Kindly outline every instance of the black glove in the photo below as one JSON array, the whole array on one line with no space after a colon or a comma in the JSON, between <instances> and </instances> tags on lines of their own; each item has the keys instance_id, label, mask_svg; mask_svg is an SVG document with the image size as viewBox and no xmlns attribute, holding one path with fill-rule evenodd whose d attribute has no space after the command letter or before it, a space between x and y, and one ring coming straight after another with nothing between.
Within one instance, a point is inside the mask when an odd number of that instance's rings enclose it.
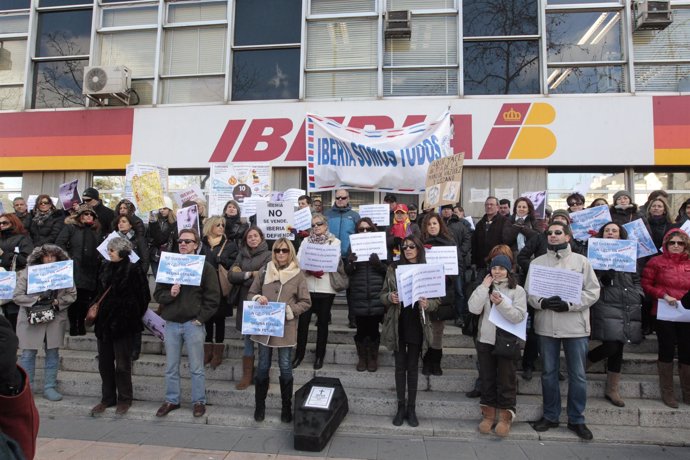
<instances>
[{"instance_id":1,"label":"black glove","mask_svg":"<svg viewBox=\"0 0 690 460\"><path fill-rule=\"evenodd\" d=\"M569 307L567 302L563 301L559 296L554 296L542 300L541 305L542 309L555 311L556 312L564 312L569 311Z\"/></svg>"},{"instance_id":2,"label":"black glove","mask_svg":"<svg viewBox=\"0 0 690 460\"><path fill-rule=\"evenodd\" d=\"M615 270L611 269L609 269L609 270L601 272L599 278L602 285L610 286L612 283L614 276Z\"/></svg>"},{"instance_id":3,"label":"black glove","mask_svg":"<svg viewBox=\"0 0 690 460\"><path fill-rule=\"evenodd\" d=\"M357 261L358 257L357 257L356 253L350 253L347 258L348 263L353 263Z\"/></svg>"},{"instance_id":4,"label":"black glove","mask_svg":"<svg viewBox=\"0 0 690 460\"><path fill-rule=\"evenodd\" d=\"M380 266L381 264L380 258L379 257L377 253L371 253L369 258L369 262L373 265L376 266Z\"/></svg>"},{"instance_id":5,"label":"black glove","mask_svg":"<svg viewBox=\"0 0 690 460\"><path fill-rule=\"evenodd\" d=\"M12 390L20 389L22 381L21 373L17 370L17 357L18 339L6 317L0 316L0 394L7 395L13 395L17 393Z\"/></svg>"}]
</instances>

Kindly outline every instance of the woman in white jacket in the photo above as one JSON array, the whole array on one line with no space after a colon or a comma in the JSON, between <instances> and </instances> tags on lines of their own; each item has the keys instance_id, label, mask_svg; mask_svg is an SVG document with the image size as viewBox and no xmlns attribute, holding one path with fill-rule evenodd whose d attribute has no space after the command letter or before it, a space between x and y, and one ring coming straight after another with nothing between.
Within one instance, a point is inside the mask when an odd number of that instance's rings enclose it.
<instances>
[{"instance_id":1,"label":"woman in white jacket","mask_svg":"<svg viewBox=\"0 0 690 460\"><path fill-rule=\"evenodd\" d=\"M508 257L500 255L493 258L490 265L490 272L472 294L468 302L469 309L472 313L480 315L479 329L476 346L479 364L479 373L482 384L480 405L483 417L478 430L483 434L490 433L498 411L498 422L495 429L497 435L504 437L509 434L516 409L516 374L519 349L514 359L494 354L497 328L489 319L492 308L496 308L503 318L514 325L522 322L527 314L527 300L525 290L518 285L511 271L512 265Z\"/></svg>"}]
</instances>

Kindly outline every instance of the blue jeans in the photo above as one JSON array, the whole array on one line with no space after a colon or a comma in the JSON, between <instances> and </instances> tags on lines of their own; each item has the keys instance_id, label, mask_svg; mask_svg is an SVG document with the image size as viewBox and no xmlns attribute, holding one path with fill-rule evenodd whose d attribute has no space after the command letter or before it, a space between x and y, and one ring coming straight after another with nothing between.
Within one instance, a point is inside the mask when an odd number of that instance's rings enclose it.
<instances>
[{"instance_id":1,"label":"blue jeans","mask_svg":"<svg viewBox=\"0 0 690 460\"><path fill-rule=\"evenodd\" d=\"M188 356L192 388L192 403L206 403L205 390L204 353L203 348L205 336L205 329L203 324L197 326L190 321L181 323L166 321L165 332L166 370L165 374L166 390L165 401L176 405L180 403L180 361L183 342L185 344Z\"/></svg>"},{"instance_id":2,"label":"blue jeans","mask_svg":"<svg viewBox=\"0 0 690 460\"><path fill-rule=\"evenodd\" d=\"M561 401L558 374L560 362L560 350L562 342L565 354L568 377L568 385L567 408L568 422L572 424L581 424L585 422L584 414L587 398L587 385L585 368L588 349L588 337L568 338L555 338L544 336L539 336L540 347L543 361L542 383L543 405L543 417L552 422L559 422L561 410Z\"/></svg>"},{"instance_id":3,"label":"blue jeans","mask_svg":"<svg viewBox=\"0 0 690 460\"><path fill-rule=\"evenodd\" d=\"M243 335L243 355L241 356L248 357L254 357L254 343L251 339L251 335Z\"/></svg>"},{"instance_id":4,"label":"blue jeans","mask_svg":"<svg viewBox=\"0 0 690 460\"><path fill-rule=\"evenodd\" d=\"M258 343L259 351L259 359L257 371L257 379L262 380L268 378L269 370L271 366L272 354L274 347L269 347ZM293 374L292 371L291 357L292 347L278 347L278 361L280 372L280 376L284 379L292 379Z\"/></svg>"}]
</instances>

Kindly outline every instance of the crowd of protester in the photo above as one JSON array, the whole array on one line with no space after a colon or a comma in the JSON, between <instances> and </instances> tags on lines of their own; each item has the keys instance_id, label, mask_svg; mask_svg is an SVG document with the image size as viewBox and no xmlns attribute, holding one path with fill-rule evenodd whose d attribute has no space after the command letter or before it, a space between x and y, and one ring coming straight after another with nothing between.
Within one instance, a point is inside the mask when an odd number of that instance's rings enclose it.
<instances>
[{"instance_id":1,"label":"crowd of protester","mask_svg":"<svg viewBox=\"0 0 690 460\"><path fill-rule=\"evenodd\" d=\"M14 298L2 300L2 312L17 333L22 371L19 375L33 386L37 351L45 348L44 397L54 402L62 398L57 389L59 350L65 337L87 334L87 312L95 302L101 306L93 328L98 342L98 366L102 381L102 401L91 410L96 415L115 405L118 414L126 413L133 401L132 362L139 358L143 315L152 299L161 306L158 312L165 321L165 399L156 415L161 417L180 407L180 369L182 344L187 350L192 388L193 416L202 416L206 411L205 366L219 367L225 354L225 322L230 315L241 332L244 300L286 303L284 337L243 336L242 373L236 386L239 391L255 385L255 420L263 421L272 351L277 347L283 422L292 421L293 370L305 359L312 312L317 314L314 370L325 365L332 305L339 291L346 296L357 355L356 371L377 372L380 344L394 352L397 410L392 424L419 425L415 409L420 358L423 375L442 375L444 327L453 323L475 339L478 379L467 397L479 397L482 416L479 432L507 436L517 412L516 395L518 362L525 380L531 380L540 355L544 415L532 426L539 432L558 426L561 408L559 380L568 379L567 426L582 439L593 439L584 419L588 366L604 360L607 375L605 396L614 406L625 406L619 390L625 343L639 343L652 332L658 336L658 372L662 401L669 407L679 407L673 391L673 359L677 353L683 403L690 404L690 323L656 320L658 299L690 309L690 240L681 228L690 217L690 200L685 201L674 216L664 191L655 191L641 207L626 190L616 192L610 205L601 197L589 205L610 207L611 222L591 232L593 237L627 240L624 224L640 219L648 230L660 255L638 259L637 273L593 269L587 258L587 242L573 238L570 215L586 207L584 196L577 192L567 197L567 208L539 215L528 197L510 201L487 197L483 215L470 224L460 205L431 209L403 204L391 192L383 199L390 207L390 225L378 226L352 209L348 190L337 189L331 208L306 195L299 198L299 207L312 207L311 228L288 240L267 241L261 229L242 216L239 202L228 200L220 216L207 216L201 202L199 206L201 230L178 230L172 200L164 196L165 206L150 214L147 224L137 216L135 204L123 198L112 210L104 205L96 188L85 189L82 203L59 211L48 194L38 195L30 213L23 197L13 200L14 212L0 213L0 258L3 270L18 272ZM408 309L401 305L395 273L398 265L425 264L425 251L436 246L457 247L458 275L446 275L446 297L421 298ZM572 303L557 297L541 298L527 293L533 265L568 270L582 274L582 302ZM163 252L206 255L200 286L158 283L151 294L146 276L150 268L155 277ZM26 267L69 259L74 260L74 288L27 294ZM339 246L341 257L338 274L299 269L305 243ZM512 324L527 320L527 337L523 354L500 351L508 339L488 318L493 306ZM350 234L385 231L388 256L384 261L376 254L355 254L350 247ZM55 318L35 325L27 319L32 309L48 305ZM117 233L107 246L110 261L103 258L96 249L112 231ZM567 376L559 371L561 346L565 349ZM589 339L602 341L590 351ZM133 252L139 257L136 263L129 261Z\"/></svg>"}]
</instances>

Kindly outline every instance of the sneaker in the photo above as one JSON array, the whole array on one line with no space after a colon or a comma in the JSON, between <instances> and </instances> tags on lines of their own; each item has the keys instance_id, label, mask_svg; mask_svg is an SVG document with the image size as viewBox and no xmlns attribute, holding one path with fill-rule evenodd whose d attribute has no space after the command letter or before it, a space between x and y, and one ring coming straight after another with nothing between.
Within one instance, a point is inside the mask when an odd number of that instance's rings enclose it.
<instances>
[{"instance_id":1,"label":"sneaker","mask_svg":"<svg viewBox=\"0 0 690 460\"><path fill-rule=\"evenodd\" d=\"M580 424L574 424L568 423L567 426L568 429L576 433L579 438L588 441L593 439L593 434L584 423Z\"/></svg>"}]
</instances>

